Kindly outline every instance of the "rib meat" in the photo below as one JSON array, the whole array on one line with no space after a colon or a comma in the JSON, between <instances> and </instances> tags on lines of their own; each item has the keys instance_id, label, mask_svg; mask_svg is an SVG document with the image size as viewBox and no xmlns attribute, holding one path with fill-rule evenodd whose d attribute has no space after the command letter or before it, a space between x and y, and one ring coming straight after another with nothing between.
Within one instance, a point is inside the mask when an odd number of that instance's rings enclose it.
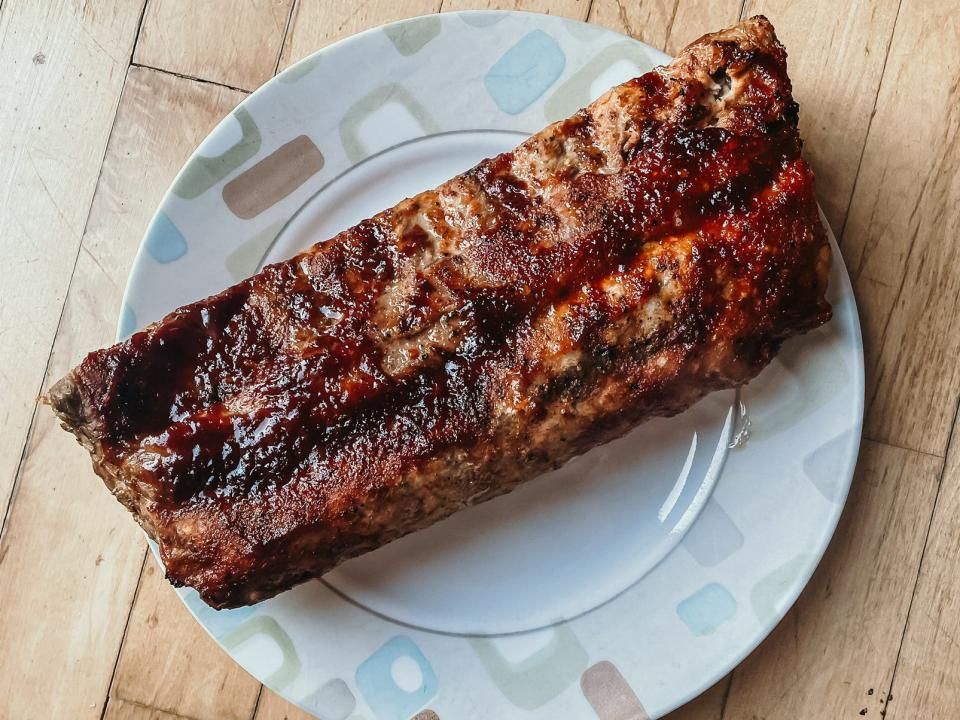
<instances>
[{"instance_id":1,"label":"rib meat","mask_svg":"<svg viewBox=\"0 0 960 720\"><path fill-rule=\"evenodd\" d=\"M674 62L614 88L587 108L531 137L513 151L484 161L432 191L424 192L210 298L182 307L118 345L94 352L49 391L48 402L91 454L96 472L158 544L172 583L192 586L215 608L254 603L463 508L509 491L517 484L624 433L647 417L679 413L710 391L742 385L767 365L784 339L825 322L831 314L824 297L830 257L814 199L812 174L803 159L784 51L767 19L759 17L692 43Z\"/></svg>"}]
</instances>

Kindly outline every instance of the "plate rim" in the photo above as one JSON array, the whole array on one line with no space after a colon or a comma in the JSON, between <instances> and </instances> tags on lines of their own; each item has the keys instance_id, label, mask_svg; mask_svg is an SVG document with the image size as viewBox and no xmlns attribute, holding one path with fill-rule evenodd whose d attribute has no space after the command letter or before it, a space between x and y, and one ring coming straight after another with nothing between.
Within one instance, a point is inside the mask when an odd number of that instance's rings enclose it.
<instances>
[{"instance_id":1,"label":"plate rim","mask_svg":"<svg viewBox=\"0 0 960 720\"><path fill-rule=\"evenodd\" d=\"M784 593L785 601L769 620L752 624L756 629L747 642L729 654L705 680L688 684L686 692L675 693L676 702L658 710L656 717L660 717L692 701L740 665L774 630L791 610L819 567L845 511L862 447L865 397L865 368L862 331L858 307L847 267L833 232L821 208L820 218L830 240L833 258L847 291L856 350L850 383L856 385L856 404L849 451L845 456L839 494L818 537L818 543L803 566L797 569ZM224 130L234 113L281 83L284 74L301 70L322 56L361 42L386 30L430 18L474 16L523 16L538 24L547 19L583 26L594 32L608 34L642 46L656 64L668 62L670 57L660 50L627 35L593 23L531 11L480 9L421 14L378 25L344 37L314 51L283 69L248 94L209 131L184 162L160 200L145 229L129 271L121 302L116 339L117 343L129 337L131 328L124 328L124 310L137 292L137 275L145 265L147 238L163 210L174 197L173 189L181 179L194 159L202 156L198 151L208 139ZM195 620L228 656L256 680L266 685L265 679L248 670L200 618L182 595L177 593ZM370 157L351 163L348 168L327 180L317 193ZM311 715L316 714L281 689L278 694ZM285 222L285 227L312 198L313 194ZM275 237L264 250L260 266L276 241ZM149 546L162 567L156 544L151 540ZM430 629L417 628L423 632L436 633ZM460 131L443 130L439 134ZM390 151L393 145L377 153Z\"/></svg>"}]
</instances>

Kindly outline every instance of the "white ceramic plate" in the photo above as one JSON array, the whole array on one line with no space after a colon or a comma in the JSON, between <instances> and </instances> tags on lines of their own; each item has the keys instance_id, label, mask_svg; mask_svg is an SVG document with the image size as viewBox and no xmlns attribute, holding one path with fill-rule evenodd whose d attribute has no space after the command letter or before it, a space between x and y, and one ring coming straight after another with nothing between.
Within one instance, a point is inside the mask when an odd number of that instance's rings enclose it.
<instances>
[{"instance_id":1,"label":"white ceramic plate","mask_svg":"<svg viewBox=\"0 0 960 720\"><path fill-rule=\"evenodd\" d=\"M516 491L346 564L323 578L253 607L215 613L190 589L180 594L198 620L253 676L324 720L434 718L657 718L695 696L724 675L766 636L802 590L833 533L849 487L860 438L863 392L862 347L854 299L838 252L829 287L835 315L831 324L786 345L777 360L738 396L733 391L713 395L676 419L651 421L619 441L603 446ZM146 234L128 284L119 329L120 337L182 304L213 293L420 190L427 189L588 103L609 87L667 60L662 53L613 32L563 19L526 13L451 13L407 20L346 39L293 66L252 95L214 130L182 169Z\"/></svg>"}]
</instances>

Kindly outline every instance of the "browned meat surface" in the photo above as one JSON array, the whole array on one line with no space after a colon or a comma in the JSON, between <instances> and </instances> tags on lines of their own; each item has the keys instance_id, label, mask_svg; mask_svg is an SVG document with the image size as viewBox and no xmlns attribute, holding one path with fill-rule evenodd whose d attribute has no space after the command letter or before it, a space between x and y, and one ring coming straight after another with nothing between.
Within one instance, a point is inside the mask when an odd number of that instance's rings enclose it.
<instances>
[{"instance_id":1,"label":"browned meat surface","mask_svg":"<svg viewBox=\"0 0 960 720\"><path fill-rule=\"evenodd\" d=\"M740 385L758 374L786 338L815 327L831 316L823 295L830 260L799 138L784 51L767 20L759 17L693 43L671 64L614 88L590 106L505 153L205 300L185 306L122 343L93 353L48 392L53 409L92 455L95 469L158 544L171 582L194 587L215 608L259 601L469 505L494 497L655 415L677 414L712 390Z\"/></svg>"}]
</instances>

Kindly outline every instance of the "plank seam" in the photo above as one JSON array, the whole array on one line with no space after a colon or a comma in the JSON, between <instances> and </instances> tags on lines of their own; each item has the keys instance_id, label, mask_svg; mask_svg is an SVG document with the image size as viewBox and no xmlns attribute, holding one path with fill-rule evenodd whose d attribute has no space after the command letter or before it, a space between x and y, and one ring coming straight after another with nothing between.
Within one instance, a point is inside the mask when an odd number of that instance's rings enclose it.
<instances>
[{"instance_id":1,"label":"plank seam","mask_svg":"<svg viewBox=\"0 0 960 720\"><path fill-rule=\"evenodd\" d=\"M215 86L248 95L253 91L236 86L233 86L228 84L191 75L136 62L131 62L130 67L142 68L169 75L182 79Z\"/></svg>"},{"instance_id":2,"label":"plank seam","mask_svg":"<svg viewBox=\"0 0 960 720\"><path fill-rule=\"evenodd\" d=\"M279 72L279 68L283 55L289 31L291 27L298 0L291 0L291 3L281 40L278 48L277 55L272 74L272 76L276 76Z\"/></svg>"},{"instance_id":3,"label":"plank seam","mask_svg":"<svg viewBox=\"0 0 960 720\"><path fill-rule=\"evenodd\" d=\"M876 113L879 96L885 76L890 52L898 23L903 0L899 0L894 21L891 26L891 31L889 35L875 95L868 120L867 127L857 164L854 180L846 202L843 221L838 236L838 245L842 250L845 232L850 210L857 186L859 184L861 168L872 127L873 120Z\"/></svg>"},{"instance_id":4,"label":"plank seam","mask_svg":"<svg viewBox=\"0 0 960 720\"><path fill-rule=\"evenodd\" d=\"M120 644L118 648L113 667L107 687L107 693L103 703L103 708L100 716L100 720L104 720L109 705L113 697L113 686L128 631L134 608L141 592L144 571L148 555L150 551L148 546L144 552L139 573L138 574L138 580L134 595L130 603L125 621ZM120 697L121 700L152 709L155 709L136 701Z\"/></svg>"},{"instance_id":5,"label":"plank seam","mask_svg":"<svg viewBox=\"0 0 960 720\"><path fill-rule=\"evenodd\" d=\"M724 720L728 701L731 692L735 668L729 674L727 680L727 684L721 700L720 713L719 720ZM744 0L745 4L746 0Z\"/></svg>"},{"instance_id":6,"label":"plank seam","mask_svg":"<svg viewBox=\"0 0 960 720\"><path fill-rule=\"evenodd\" d=\"M156 707L137 701L118 697L119 702L149 711L162 713L165 716L179 720L200 720L192 716L191 716L169 711L162 708Z\"/></svg>"},{"instance_id":7,"label":"plank seam","mask_svg":"<svg viewBox=\"0 0 960 720\"><path fill-rule=\"evenodd\" d=\"M149 0L144 0L141 10L134 39L131 50L130 57L128 61L128 66L133 64L133 59L137 49L147 6Z\"/></svg>"},{"instance_id":8,"label":"plank seam","mask_svg":"<svg viewBox=\"0 0 960 720\"><path fill-rule=\"evenodd\" d=\"M867 441L876 444L885 446L920 455L943 460L946 456L944 453L943 455L899 444L865 434L862 435L862 441Z\"/></svg>"},{"instance_id":9,"label":"plank seam","mask_svg":"<svg viewBox=\"0 0 960 720\"><path fill-rule=\"evenodd\" d=\"M902 264L904 271L895 296L885 319L877 350L873 355L878 362L881 358L886 345L889 326L895 313L906 284L908 275L907 269L910 263L920 229L920 221L910 238L908 249ZM879 380L875 380L869 399L865 398L865 414L870 412L881 388ZM900 359L899 355L894 370L899 369ZM917 200L918 207L923 199L922 193ZM925 185L921 192L925 192Z\"/></svg>"},{"instance_id":10,"label":"plank seam","mask_svg":"<svg viewBox=\"0 0 960 720\"><path fill-rule=\"evenodd\" d=\"M259 709L265 686L261 683L259 686L257 695L250 718L250 720L255 720ZM233 658L230 659L233 661Z\"/></svg>"},{"instance_id":11,"label":"plank seam","mask_svg":"<svg viewBox=\"0 0 960 720\"><path fill-rule=\"evenodd\" d=\"M915 579L909 602L893 668L885 697L890 698L893 693L894 686L902 652L910 622L911 615L927 553L927 549L934 519L939 501L948 464L945 456L940 470L936 492L930 515ZM953 419L947 443L948 454L953 441L958 419L960 419L960 397L957 398Z\"/></svg>"},{"instance_id":12,"label":"plank seam","mask_svg":"<svg viewBox=\"0 0 960 720\"><path fill-rule=\"evenodd\" d=\"M585 17L585 22L589 23L591 22L590 17L595 0L589 0L587 9ZM677 0L678 3L681 0ZM441 5L442 7L442 2Z\"/></svg>"},{"instance_id":13,"label":"plank seam","mask_svg":"<svg viewBox=\"0 0 960 720\"><path fill-rule=\"evenodd\" d=\"M678 12L680 3L683 0L677 0L674 4L672 12L665 33L663 42L664 47L660 49L665 52L670 39ZM591 5L593 1L591 0ZM741 11L742 13L742 6Z\"/></svg>"}]
</instances>

